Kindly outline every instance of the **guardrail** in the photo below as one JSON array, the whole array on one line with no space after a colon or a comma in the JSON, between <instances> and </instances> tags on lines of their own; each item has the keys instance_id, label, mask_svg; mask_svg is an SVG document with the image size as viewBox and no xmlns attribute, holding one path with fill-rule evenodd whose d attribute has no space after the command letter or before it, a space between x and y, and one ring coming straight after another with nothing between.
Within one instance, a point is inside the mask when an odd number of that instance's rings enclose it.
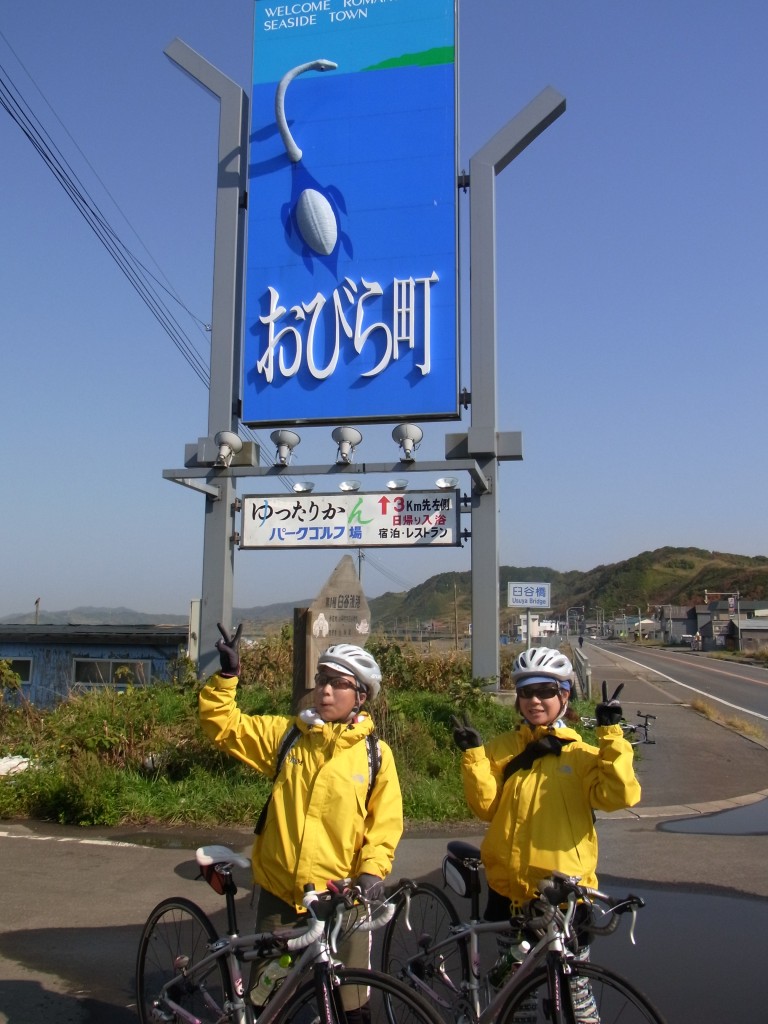
<instances>
[{"instance_id":1,"label":"guardrail","mask_svg":"<svg viewBox=\"0 0 768 1024\"><path fill-rule=\"evenodd\" d=\"M583 699L591 699L592 695L591 678L591 668L587 657L578 648L573 651L574 656L573 661L577 679L576 678L577 686L580 691L579 696Z\"/></svg>"}]
</instances>

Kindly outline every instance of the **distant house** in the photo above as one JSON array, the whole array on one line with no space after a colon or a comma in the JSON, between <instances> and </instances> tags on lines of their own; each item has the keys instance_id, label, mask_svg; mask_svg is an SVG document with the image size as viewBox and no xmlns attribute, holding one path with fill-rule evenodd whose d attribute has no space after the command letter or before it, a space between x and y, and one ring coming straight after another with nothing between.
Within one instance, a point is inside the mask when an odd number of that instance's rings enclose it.
<instances>
[{"instance_id":1,"label":"distant house","mask_svg":"<svg viewBox=\"0 0 768 1024\"><path fill-rule=\"evenodd\" d=\"M749 617L741 616L738 620L735 616L729 623L725 640L725 647L732 650L739 649L745 652L755 652L761 649L768 648L768 618L764 616Z\"/></svg>"},{"instance_id":2,"label":"distant house","mask_svg":"<svg viewBox=\"0 0 768 1024\"><path fill-rule=\"evenodd\" d=\"M663 641L668 644L679 644L685 642L682 638L694 635L698 629L698 624L694 608L667 604L662 606L658 609L659 627Z\"/></svg>"},{"instance_id":3,"label":"distant house","mask_svg":"<svg viewBox=\"0 0 768 1024\"><path fill-rule=\"evenodd\" d=\"M0 624L0 660L10 660L12 670L21 678L23 696L36 706L52 706L76 691L104 686L120 692L130 686L143 686L167 678L169 662L187 651L188 626L143 625L127 626L93 625L40 625Z\"/></svg>"},{"instance_id":4,"label":"distant house","mask_svg":"<svg viewBox=\"0 0 768 1024\"><path fill-rule=\"evenodd\" d=\"M767 620L768 601L741 601L737 606L739 614L734 614L735 608L730 605L728 601L720 600L696 606L695 611L702 640L702 650L709 650L721 648L738 649L741 636L741 650L753 650L766 644L766 631L763 625Z\"/></svg>"}]
</instances>

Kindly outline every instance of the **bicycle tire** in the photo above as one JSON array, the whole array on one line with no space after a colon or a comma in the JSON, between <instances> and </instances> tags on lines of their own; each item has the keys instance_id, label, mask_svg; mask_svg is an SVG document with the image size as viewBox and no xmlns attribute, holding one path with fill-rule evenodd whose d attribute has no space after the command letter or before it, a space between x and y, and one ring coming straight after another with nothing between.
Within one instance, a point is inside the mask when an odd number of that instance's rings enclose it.
<instances>
[{"instance_id":1,"label":"bicycle tire","mask_svg":"<svg viewBox=\"0 0 768 1024\"><path fill-rule=\"evenodd\" d=\"M205 913L197 905L183 897L173 897L161 901L151 912L143 928L137 956L136 975L137 1010L141 1024L156 1024L160 1018L156 1012L157 1001L166 985L178 979L169 992L172 999L206 1024L212 1024L222 1018L224 1003L232 997L231 981L223 957L213 961L204 973L188 979L179 969L181 958L185 958L186 964L198 962L206 953L208 948L218 937L218 933ZM219 1007L218 1013L211 1004L211 1000Z\"/></svg>"},{"instance_id":2,"label":"bicycle tire","mask_svg":"<svg viewBox=\"0 0 768 1024\"><path fill-rule=\"evenodd\" d=\"M582 1021L599 1020L601 1024L665 1024L664 1018L648 999L633 985L621 976L602 966L588 962L571 961L572 979L583 979L588 982L599 1016L581 1015L575 1007L570 984L563 985L561 1011L556 1012L550 992L547 967L540 967L513 992L499 1014L497 1024L578 1024Z\"/></svg>"},{"instance_id":3,"label":"bicycle tire","mask_svg":"<svg viewBox=\"0 0 768 1024\"><path fill-rule=\"evenodd\" d=\"M280 1024L311 1024L318 1021L322 1024L429 1024L443 1024L442 1019L426 1000L408 986L378 971L349 968L335 968L332 991L334 1020L327 1020L324 1012L317 1004L317 993L315 980L311 978L300 987L280 1013Z\"/></svg>"},{"instance_id":4,"label":"bicycle tire","mask_svg":"<svg viewBox=\"0 0 768 1024\"><path fill-rule=\"evenodd\" d=\"M435 1004L445 1021L453 1021L456 1017L456 1006L463 997L470 978L469 958L466 940L458 939L438 957L430 952L431 946L449 937L451 930L460 924L460 918L451 900L438 887L428 883L421 883L410 896L409 918L411 925L410 932L405 923L407 899L404 894L398 902L392 918L385 928L382 942L381 965L384 972L411 986ZM431 942L425 951L422 945L426 936L430 936Z\"/></svg>"}]
</instances>

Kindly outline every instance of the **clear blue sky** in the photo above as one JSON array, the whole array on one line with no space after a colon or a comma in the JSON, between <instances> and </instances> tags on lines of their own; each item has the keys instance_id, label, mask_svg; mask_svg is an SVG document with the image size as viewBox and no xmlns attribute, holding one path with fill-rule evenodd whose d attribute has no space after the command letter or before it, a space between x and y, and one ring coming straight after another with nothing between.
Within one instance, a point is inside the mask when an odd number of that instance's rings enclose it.
<instances>
[{"instance_id":1,"label":"clear blue sky","mask_svg":"<svg viewBox=\"0 0 768 1024\"><path fill-rule=\"evenodd\" d=\"M460 27L461 154L464 162L548 84L567 97L567 111L499 178L499 430L522 430L525 460L501 465L501 563L584 570L666 544L750 554L766 554L765 390L768 313L768 190L766 183L768 7L758 0L577 0L462 0ZM0 615L32 610L36 598L51 612L88 604L184 614L201 587L203 497L162 479L162 470L183 464L184 445L207 433L207 392L18 128L0 108L0 328L2 345ZM217 103L164 56L163 49L177 35L245 88L250 80L252 0L136 0L122 4L91 0L23 0L0 10L0 63L119 235L196 317L167 302L205 361L211 297ZM338 562L338 551L296 555L241 552L236 559L237 606L313 598ZM408 588L439 572L469 569L469 548L422 553L371 550L362 575L368 596ZM333 458L327 428L303 433L302 461ZM389 430L367 430L364 444L369 461L391 457ZM441 459L443 427L430 427L420 455Z\"/></svg>"}]
</instances>

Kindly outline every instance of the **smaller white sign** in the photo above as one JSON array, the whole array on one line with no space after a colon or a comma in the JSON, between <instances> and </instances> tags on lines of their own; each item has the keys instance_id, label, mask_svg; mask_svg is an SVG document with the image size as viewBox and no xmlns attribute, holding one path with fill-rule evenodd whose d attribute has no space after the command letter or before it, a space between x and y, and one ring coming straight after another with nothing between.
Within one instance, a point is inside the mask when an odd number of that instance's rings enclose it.
<instances>
[{"instance_id":1,"label":"smaller white sign","mask_svg":"<svg viewBox=\"0 0 768 1024\"><path fill-rule=\"evenodd\" d=\"M458 546L461 542L459 527L459 491L434 491L401 493L381 492L338 494L259 495L243 496L240 547L244 549L283 549L335 547L421 547Z\"/></svg>"},{"instance_id":2,"label":"smaller white sign","mask_svg":"<svg viewBox=\"0 0 768 1024\"><path fill-rule=\"evenodd\" d=\"M509 582L508 587L508 607L533 608L550 608L550 584L534 582Z\"/></svg>"}]
</instances>

